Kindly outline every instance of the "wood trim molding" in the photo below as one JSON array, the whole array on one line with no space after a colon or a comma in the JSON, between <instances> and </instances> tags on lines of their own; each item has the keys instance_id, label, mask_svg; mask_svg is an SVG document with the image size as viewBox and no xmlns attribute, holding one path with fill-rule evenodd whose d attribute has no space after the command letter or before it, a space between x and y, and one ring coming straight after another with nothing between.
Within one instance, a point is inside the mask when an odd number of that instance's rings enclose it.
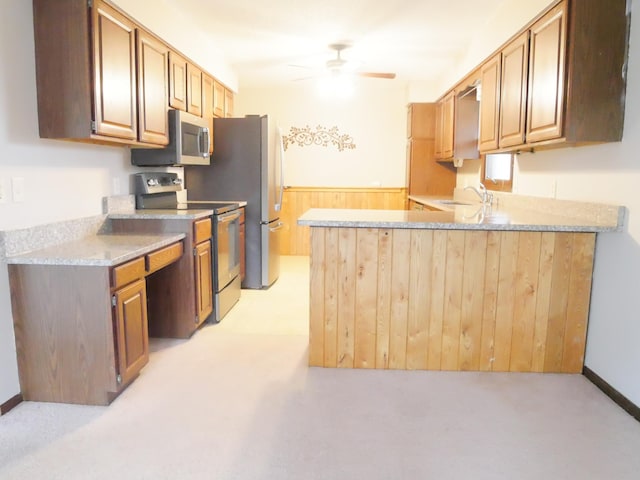
<instances>
[{"instance_id":1,"label":"wood trim molding","mask_svg":"<svg viewBox=\"0 0 640 480\"><path fill-rule=\"evenodd\" d=\"M2 404L0 406L0 416L4 415L14 408L23 401L23 397L20 392Z\"/></svg>"},{"instance_id":2,"label":"wood trim molding","mask_svg":"<svg viewBox=\"0 0 640 480\"><path fill-rule=\"evenodd\" d=\"M408 191L406 187L333 187L311 187L297 186L293 187L289 186L285 187L285 191L290 192L353 192L362 193L373 192L400 193Z\"/></svg>"},{"instance_id":3,"label":"wood trim molding","mask_svg":"<svg viewBox=\"0 0 640 480\"><path fill-rule=\"evenodd\" d=\"M636 405L588 367L584 366L583 369L583 375L619 406L628 413L635 419L640 422L640 406Z\"/></svg>"}]
</instances>

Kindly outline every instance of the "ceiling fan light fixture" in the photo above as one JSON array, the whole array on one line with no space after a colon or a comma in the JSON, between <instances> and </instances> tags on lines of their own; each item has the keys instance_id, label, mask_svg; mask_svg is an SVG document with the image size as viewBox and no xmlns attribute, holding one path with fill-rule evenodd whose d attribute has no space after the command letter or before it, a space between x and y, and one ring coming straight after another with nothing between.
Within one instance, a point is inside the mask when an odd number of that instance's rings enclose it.
<instances>
[{"instance_id":1,"label":"ceiling fan light fixture","mask_svg":"<svg viewBox=\"0 0 640 480\"><path fill-rule=\"evenodd\" d=\"M324 98L329 98L346 99L352 97L355 89L353 75L348 74L336 69L318 78L317 88L320 96Z\"/></svg>"}]
</instances>

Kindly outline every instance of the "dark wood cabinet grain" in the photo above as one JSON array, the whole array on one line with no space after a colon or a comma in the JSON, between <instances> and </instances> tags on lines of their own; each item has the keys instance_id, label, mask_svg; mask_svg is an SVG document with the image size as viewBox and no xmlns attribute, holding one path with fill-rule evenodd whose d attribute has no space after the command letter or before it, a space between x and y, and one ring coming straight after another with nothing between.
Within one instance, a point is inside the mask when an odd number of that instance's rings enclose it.
<instances>
[{"instance_id":1,"label":"dark wood cabinet grain","mask_svg":"<svg viewBox=\"0 0 640 480\"><path fill-rule=\"evenodd\" d=\"M136 71L135 46L135 24L109 6L97 0L92 11L95 104L95 133L103 135L133 140L137 139Z\"/></svg>"},{"instance_id":2,"label":"dark wood cabinet grain","mask_svg":"<svg viewBox=\"0 0 640 480\"><path fill-rule=\"evenodd\" d=\"M528 30L510 42L502 51L502 63L500 105L499 147L505 147L523 144L525 139L526 106L529 36Z\"/></svg>"},{"instance_id":3,"label":"dark wood cabinet grain","mask_svg":"<svg viewBox=\"0 0 640 480\"><path fill-rule=\"evenodd\" d=\"M479 150L482 152L488 150L497 149L499 145L500 92L501 88L502 54L499 53L495 55L482 66L480 74L480 78L482 93L480 104L479 135Z\"/></svg>"},{"instance_id":4,"label":"dark wood cabinet grain","mask_svg":"<svg viewBox=\"0 0 640 480\"><path fill-rule=\"evenodd\" d=\"M202 71L197 67L188 61L186 70L187 74L187 112L197 116L202 116Z\"/></svg>"},{"instance_id":5,"label":"dark wood cabinet grain","mask_svg":"<svg viewBox=\"0 0 640 480\"><path fill-rule=\"evenodd\" d=\"M146 300L146 288L144 279L141 279L115 292L114 321L116 329L116 352L120 383L127 384L137 376L142 368L148 363L149 355L148 330Z\"/></svg>"},{"instance_id":6,"label":"dark wood cabinet grain","mask_svg":"<svg viewBox=\"0 0 640 480\"><path fill-rule=\"evenodd\" d=\"M196 290L197 322L199 326L213 311L212 266L212 245L210 240L198 244L195 248L195 280Z\"/></svg>"},{"instance_id":7,"label":"dark wood cabinet grain","mask_svg":"<svg viewBox=\"0 0 640 480\"><path fill-rule=\"evenodd\" d=\"M169 49L165 44L144 30L137 29L137 47L138 97L138 119L139 141L164 145L169 143L168 124L168 63Z\"/></svg>"},{"instance_id":8,"label":"dark wood cabinet grain","mask_svg":"<svg viewBox=\"0 0 640 480\"><path fill-rule=\"evenodd\" d=\"M187 60L174 51L169 51L169 105L173 108L184 111L187 111Z\"/></svg>"},{"instance_id":9,"label":"dark wood cabinet grain","mask_svg":"<svg viewBox=\"0 0 640 480\"><path fill-rule=\"evenodd\" d=\"M565 77L565 57L567 22L566 4L563 2L549 12L532 26L530 30L528 87L527 98L527 117L526 138L528 143L562 137Z\"/></svg>"}]
</instances>

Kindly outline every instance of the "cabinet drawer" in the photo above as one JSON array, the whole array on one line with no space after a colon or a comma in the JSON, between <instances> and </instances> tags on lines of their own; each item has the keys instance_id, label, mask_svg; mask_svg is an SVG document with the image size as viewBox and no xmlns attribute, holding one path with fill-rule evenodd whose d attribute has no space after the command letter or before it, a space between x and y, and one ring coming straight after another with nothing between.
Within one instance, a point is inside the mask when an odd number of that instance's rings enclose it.
<instances>
[{"instance_id":1,"label":"cabinet drawer","mask_svg":"<svg viewBox=\"0 0 640 480\"><path fill-rule=\"evenodd\" d=\"M146 266L147 273L152 273L178 260L183 253L183 242L179 242L153 252L146 256Z\"/></svg>"},{"instance_id":2,"label":"cabinet drawer","mask_svg":"<svg viewBox=\"0 0 640 480\"><path fill-rule=\"evenodd\" d=\"M113 288L117 288L125 285L137 279L145 277L145 264L144 257L140 257L112 269L111 283Z\"/></svg>"},{"instance_id":3,"label":"cabinet drawer","mask_svg":"<svg viewBox=\"0 0 640 480\"><path fill-rule=\"evenodd\" d=\"M207 218L194 222L194 244L197 244L201 242L210 238L212 231L211 227L212 223L210 218Z\"/></svg>"}]
</instances>

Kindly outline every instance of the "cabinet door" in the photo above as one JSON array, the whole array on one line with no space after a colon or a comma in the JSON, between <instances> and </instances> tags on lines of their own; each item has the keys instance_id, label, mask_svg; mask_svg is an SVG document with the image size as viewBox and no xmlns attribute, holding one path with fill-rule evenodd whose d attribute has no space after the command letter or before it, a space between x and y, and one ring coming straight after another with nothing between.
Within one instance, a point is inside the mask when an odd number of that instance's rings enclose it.
<instances>
[{"instance_id":1,"label":"cabinet door","mask_svg":"<svg viewBox=\"0 0 640 480\"><path fill-rule=\"evenodd\" d=\"M453 157L454 151L454 129L455 107L455 93L453 91L446 95L442 102L442 158L449 158Z\"/></svg>"},{"instance_id":2,"label":"cabinet door","mask_svg":"<svg viewBox=\"0 0 640 480\"><path fill-rule=\"evenodd\" d=\"M214 82L213 78L203 72L202 77L202 100L203 118L207 119L210 133L210 148L209 153L212 154L214 149L214 138L213 134L214 124L213 120L214 118Z\"/></svg>"},{"instance_id":3,"label":"cabinet door","mask_svg":"<svg viewBox=\"0 0 640 480\"><path fill-rule=\"evenodd\" d=\"M562 137L563 108L564 100L564 81L566 37L567 23L566 4L563 2L549 12L532 26L530 40L528 99L527 112L527 143Z\"/></svg>"},{"instance_id":4,"label":"cabinet door","mask_svg":"<svg viewBox=\"0 0 640 480\"><path fill-rule=\"evenodd\" d=\"M187 109L187 63L185 59L173 51L169 51L169 105L174 108L184 111L188 110Z\"/></svg>"},{"instance_id":5,"label":"cabinet door","mask_svg":"<svg viewBox=\"0 0 640 480\"><path fill-rule=\"evenodd\" d=\"M480 151L497 149L499 145L498 134L499 136L499 108L501 72L501 63L502 58L500 52L483 65L481 71L481 85L482 93L480 105L479 146Z\"/></svg>"},{"instance_id":6,"label":"cabinet door","mask_svg":"<svg viewBox=\"0 0 640 480\"><path fill-rule=\"evenodd\" d=\"M223 118L225 115L225 89L223 85L216 81L214 81L214 115L219 118Z\"/></svg>"},{"instance_id":7,"label":"cabinet door","mask_svg":"<svg viewBox=\"0 0 640 480\"><path fill-rule=\"evenodd\" d=\"M187 112L197 116L202 116L202 71L191 63L187 63Z\"/></svg>"},{"instance_id":8,"label":"cabinet door","mask_svg":"<svg viewBox=\"0 0 640 480\"><path fill-rule=\"evenodd\" d=\"M504 147L524 144L525 136L526 105L528 58L529 33L525 32L503 49L502 54L502 66L500 108L500 127L499 146Z\"/></svg>"},{"instance_id":9,"label":"cabinet door","mask_svg":"<svg viewBox=\"0 0 640 480\"><path fill-rule=\"evenodd\" d=\"M109 136L137 140L136 83L135 52L135 26L131 21L104 3L97 2L92 10L93 28L94 84L95 133Z\"/></svg>"},{"instance_id":10,"label":"cabinet door","mask_svg":"<svg viewBox=\"0 0 640 480\"><path fill-rule=\"evenodd\" d=\"M195 251L196 300L197 304L197 308L198 324L202 323L211 313L213 309L212 269L212 249L210 241L206 241L197 245Z\"/></svg>"},{"instance_id":11,"label":"cabinet door","mask_svg":"<svg viewBox=\"0 0 640 480\"><path fill-rule=\"evenodd\" d=\"M168 126L168 57L169 51L167 46L143 30L137 29L138 86L138 119L139 141L164 145L169 143Z\"/></svg>"},{"instance_id":12,"label":"cabinet door","mask_svg":"<svg viewBox=\"0 0 640 480\"><path fill-rule=\"evenodd\" d=\"M435 120L435 140L434 155L437 160L443 158L442 154L443 144L443 106L442 102L436 103Z\"/></svg>"},{"instance_id":13,"label":"cabinet door","mask_svg":"<svg viewBox=\"0 0 640 480\"><path fill-rule=\"evenodd\" d=\"M233 117L234 109L234 94L231 90L225 89L225 117L229 118Z\"/></svg>"},{"instance_id":14,"label":"cabinet door","mask_svg":"<svg viewBox=\"0 0 640 480\"><path fill-rule=\"evenodd\" d=\"M148 343L148 330L146 300L146 286L145 279L141 279L115 292L115 316L117 361L119 374L121 378L121 384L125 385L131 381L148 361L149 354Z\"/></svg>"}]
</instances>

